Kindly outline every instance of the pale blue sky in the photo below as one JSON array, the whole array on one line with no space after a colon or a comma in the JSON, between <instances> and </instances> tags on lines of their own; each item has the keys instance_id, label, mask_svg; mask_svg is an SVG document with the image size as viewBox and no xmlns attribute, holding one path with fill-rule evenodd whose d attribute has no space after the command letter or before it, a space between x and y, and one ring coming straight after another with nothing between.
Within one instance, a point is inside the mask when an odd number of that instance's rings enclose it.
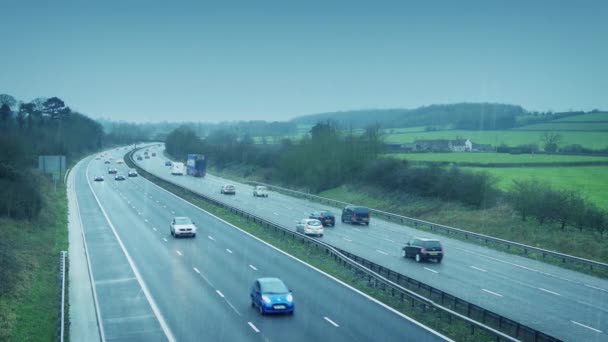
<instances>
[{"instance_id":1,"label":"pale blue sky","mask_svg":"<svg viewBox=\"0 0 608 342\"><path fill-rule=\"evenodd\" d=\"M9 93L25 101L41 96L58 96L74 108L91 116L136 121L286 120L297 115L340 110L372 108L410 108L437 103L468 102L495 102L519 104L530 110L608 109L608 1L302 1L224 1L214 5L201 1L26 1L0 0L0 28L3 44L0 54L0 93Z\"/></svg>"}]
</instances>

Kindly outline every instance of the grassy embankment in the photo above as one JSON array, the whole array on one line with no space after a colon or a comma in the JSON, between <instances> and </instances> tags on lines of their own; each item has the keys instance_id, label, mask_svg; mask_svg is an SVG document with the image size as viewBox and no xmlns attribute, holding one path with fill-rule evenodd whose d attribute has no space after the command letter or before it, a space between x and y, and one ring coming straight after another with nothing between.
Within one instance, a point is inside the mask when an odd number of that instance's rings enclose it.
<instances>
[{"instance_id":1,"label":"grassy embankment","mask_svg":"<svg viewBox=\"0 0 608 342\"><path fill-rule=\"evenodd\" d=\"M15 284L11 291L0 298L0 341L51 341L56 339L58 324L58 301L59 285L58 281L59 263L59 252L68 248L67 220L67 203L66 190L62 183L58 183L57 190L53 190L52 184L45 179L42 183L44 202L43 208L38 218L32 221L26 221L7 219L0 219L0 231L6 246L14 250L16 263L11 265L2 262L0 267L11 267L14 278Z\"/></svg>"}]
</instances>

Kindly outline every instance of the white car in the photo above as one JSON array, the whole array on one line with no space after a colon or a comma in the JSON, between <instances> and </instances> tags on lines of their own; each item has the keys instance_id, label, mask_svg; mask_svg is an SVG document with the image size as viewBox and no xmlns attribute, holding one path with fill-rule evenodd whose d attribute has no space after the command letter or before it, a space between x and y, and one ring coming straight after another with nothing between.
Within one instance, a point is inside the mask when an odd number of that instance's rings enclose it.
<instances>
[{"instance_id":1,"label":"white car","mask_svg":"<svg viewBox=\"0 0 608 342\"><path fill-rule=\"evenodd\" d=\"M184 164L180 162L176 162L172 164L171 170L171 174L174 175L184 175Z\"/></svg>"},{"instance_id":2,"label":"white car","mask_svg":"<svg viewBox=\"0 0 608 342\"><path fill-rule=\"evenodd\" d=\"M171 235L177 238L184 235L189 236L196 237L197 228L192 220L188 217L175 217L170 224L170 231Z\"/></svg>"},{"instance_id":3,"label":"white car","mask_svg":"<svg viewBox=\"0 0 608 342\"><path fill-rule=\"evenodd\" d=\"M234 186L235 185L227 184L221 187L220 193L223 194L228 194L235 195L236 191L236 190Z\"/></svg>"},{"instance_id":4,"label":"white car","mask_svg":"<svg viewBox=\"0 0 608 342\"><path fill-rule=\"evenodd\" d=\"M253 196L256 197L268 197L268 189L264 186L256 186L253 191Z\"/></svg>"},{"instance_id":5,"label":"white car","mask_svg":"<svg viewBox=\"0 0 608 342\"><path fill-rule=\"evenodd\" d=\"M302 219L296 226L296 231L302 233L306 235L312 235L323 236L324 228L322 224L319 220L315 219Z\"/></svg>"}]
</instances>

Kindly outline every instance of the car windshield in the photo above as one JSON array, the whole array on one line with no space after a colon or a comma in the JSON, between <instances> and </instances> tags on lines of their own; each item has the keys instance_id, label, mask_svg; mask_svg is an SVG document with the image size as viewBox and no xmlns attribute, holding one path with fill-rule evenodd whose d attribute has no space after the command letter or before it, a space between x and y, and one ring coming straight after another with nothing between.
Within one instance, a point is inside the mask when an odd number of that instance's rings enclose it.
<instances>
[{"instance_id":1,"label":"car windshield","mask_svg":"<svg viewBox=\"0 0 608 342\"><path fill-rule=\"evenodd\" d=\"M321 224L321 222L317 220L310 220L312 221L308 221L308 225L313 226L320 226Z\"/></svg>"},{"instance_id":2,"label":"car windshield","mask_svg":"<svg viewBox=\"0 0 608 342\"><path fill-rule=\"evenodd\" d=\"M441 245L439 241L423 241L422 244L425 247L430 248L441 247Z\"/></svg>"},{"instance_id":3,"label":"car windshield","mask_svg":"<svg viewBox=\"0 0 608 342\"><path fill-rule=\"evenodd\" d=\"M263 186L259 186L258 185L257 190L267 190L267 188Z\"/></svg>"},{"instance_id":4,"label":"car windshield","mask_svg":"<svg viewBox=\"0 0 608 342\"><path fill-rule=\"evenodd\" d=\"M279 294L288 292L287 288L283 282L279 280L266 280L261 282L261 291L262 293L273 294Z\"/></svg>"},{"instance_id":5,"label":"car windshield","mask_svg":"<svg viewBox=\"0 0 608 342\"><path fill-rule=\"evenodd\" d=\"M192 223L192 221L188 218L180 217L182 218L175 218L175 224L178 225L188 225Z\"/></svg>"}]
</instances>

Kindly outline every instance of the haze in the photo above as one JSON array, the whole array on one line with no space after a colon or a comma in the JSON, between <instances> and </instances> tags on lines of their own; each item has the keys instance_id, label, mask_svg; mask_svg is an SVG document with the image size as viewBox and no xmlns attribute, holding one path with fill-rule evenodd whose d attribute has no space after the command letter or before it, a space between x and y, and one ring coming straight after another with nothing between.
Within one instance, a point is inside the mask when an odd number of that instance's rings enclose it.
<instances>
[{"instance_id":1,"label":"haze","mask_svg":"<svg viewBox=\"0 0 608 342\"><path fill-rule=\"evenodd\" d=\"M297 5L268 1L224 2L219 6L197 1L175 3L150 1L59 2L3 1L0 6L3 47L0 57L0 93L9 93L24 101L39 97L58 96L75 109L94 117L133 121L164 121L285 120L301 114L364 108L411 108L436 103L469 102L496 102L518 104L529 110L586 110L608 108L608 66L608 28L605 23L608 12L608 1L444 1L404 2L305 1Z\"/></svg>"}]
</instances>

